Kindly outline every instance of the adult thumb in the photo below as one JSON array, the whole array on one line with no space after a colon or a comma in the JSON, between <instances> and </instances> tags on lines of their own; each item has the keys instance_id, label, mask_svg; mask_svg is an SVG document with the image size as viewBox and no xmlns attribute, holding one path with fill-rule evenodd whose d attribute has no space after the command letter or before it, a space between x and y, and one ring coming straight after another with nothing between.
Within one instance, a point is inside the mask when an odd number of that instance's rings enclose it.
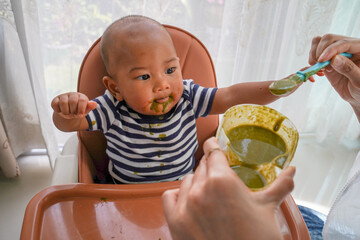
<instances>
[{"instance_id":1,"label":"adult thumb","mask_svg":"<svg viewBox=\"0 0 360 240\"><path fill-rule=\"evenodd\" d=\"M335 71L345 76L351 81L359 81L360 77L360 69L354 62L349 59L345 57L340 55L337 55L332 59L331 64L331 65Z\"/></svg>"},{"instance_id":2,"label":"adult thumb","mask_svg":"<svg viewBox=\"0 0 360 240\"><path fill-rule=\"evenodd\" d=\"M293 179L295 174L296 168L293 166L289 166L288 168L284 170L274 182L268 188L264 190L266 197L268 201L273 202L277 204L280 204L287 195L292 191L294 187L294 183Z\"/></svg>"},{"instance_id":3,"label":"adult thumb","mask_svg":"<svg viewBox=\"0 0 360 240\"><path fill-rule=\"evenodd\" d=\"M178 198L179 189L172 189L165 191L162 195L162 202L164 213L167 218L171 211L173 211L176 205Z\"/></svg>"}]
</instances>

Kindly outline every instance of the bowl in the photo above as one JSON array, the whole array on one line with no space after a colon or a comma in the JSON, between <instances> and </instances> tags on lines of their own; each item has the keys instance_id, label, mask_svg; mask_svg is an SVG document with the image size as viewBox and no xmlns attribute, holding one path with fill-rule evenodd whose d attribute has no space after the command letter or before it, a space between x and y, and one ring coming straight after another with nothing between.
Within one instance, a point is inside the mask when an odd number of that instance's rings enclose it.
<instances>
[{"instance_id":1,"label":"bowl","mask_svg":"<svg viewBox=\"0 0 360 240\"><path fill-rule=\"evenodd\" d=\"M243 104L234 106L228 109L223 116L221 123L217 130L216 137L228 160L230 166L250 189L255 190L261 190L269 186L290 163L295 153L299 136L298 132L294 124L285 116L276 110L262 105Z\"/></svg>"}]
</instances>

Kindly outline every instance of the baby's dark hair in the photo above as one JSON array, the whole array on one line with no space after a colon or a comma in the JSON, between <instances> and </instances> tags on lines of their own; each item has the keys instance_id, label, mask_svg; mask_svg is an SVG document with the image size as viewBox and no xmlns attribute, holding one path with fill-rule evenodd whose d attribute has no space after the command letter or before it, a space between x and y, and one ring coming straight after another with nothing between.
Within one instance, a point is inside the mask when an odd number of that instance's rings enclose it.
<instances>
[{"instance_id":1,"label":"baby's dark hair","mask_svg":"<svg viewBox=\"0 0 360 240\"><path fill-rule=\"evenodd\" d=\"M110 49L112 38L112 34L115 29L118 29L126 25L134 24L138 23L143 22L154 24L162 28L167 32L167 31L164 26L155 20L151 18L145 16L139 15L129 15L119 19L114 22L105 30L101 40L100 43L100 52L102 60L109 74L109 57Z\"/></svg>"}]
</instances>

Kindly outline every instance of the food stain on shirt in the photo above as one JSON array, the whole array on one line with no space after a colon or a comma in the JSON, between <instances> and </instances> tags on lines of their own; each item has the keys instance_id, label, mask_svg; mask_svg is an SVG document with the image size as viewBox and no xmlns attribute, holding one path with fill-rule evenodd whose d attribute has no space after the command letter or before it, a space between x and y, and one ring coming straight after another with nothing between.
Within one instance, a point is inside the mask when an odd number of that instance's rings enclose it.
<instances>
[{"instance_id":1,"label":"food stain on shirt","mask_svg":"<svg viewBox=\"0 0 360 240\"><path fill-rule=\"evenodd\" d=\"M162 163L161 162L160 166L164 166L166 164ZM161 173L164 171L160 170L160 174Z\"/></svg>"},{"instance_id":2,"label":"food stain on shirt","mask_svg":"<svg viewBox=\"0 0 360 240\"><path fill-rule=\"evenodd\" d=\"M160 141L166 137L166 134L159 134L158 138L159 140Z\"/></svg>"}]
</instances>

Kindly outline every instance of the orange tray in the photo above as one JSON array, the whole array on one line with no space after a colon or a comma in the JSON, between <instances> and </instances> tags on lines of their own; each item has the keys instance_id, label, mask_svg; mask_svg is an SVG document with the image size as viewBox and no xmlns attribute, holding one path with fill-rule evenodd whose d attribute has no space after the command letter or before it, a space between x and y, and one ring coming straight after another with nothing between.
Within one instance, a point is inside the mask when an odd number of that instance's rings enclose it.
<instances>
[{"instance_id":1,"label":"orange tray","mask_svg":"<svg viewBox=\"0 0 360 240\"><path fill-rule=\"evenodd\" d=\"M43 190L33 197L26 209L21 234L21 240L50 239L54 240L61 239L128 239L148 239L161 240L172 239L163 213L161 195L165 190L179 187L180 181L162 183L127 185L75 184L52 186ZM292 197L288 196L282 204L277 216L284 239L310 239L309 235L302 217Z\"/></svg>"},{"instance_id":2,"label":"orange tray","mask_svg":"<svg viewBox=\"0 0 360 240\"><path fill-rule=\"evenodd\" d=\"M180 181L163 183L128 185L77 184L53 186L43 190L33 197L27 206L22 226L21 239L50 239L54 240L61 239L138 239L171 239L169 230L164 215L162 208L161 195L167 189L175 188L179 187Z\"/></svg>"}]
</instances>

